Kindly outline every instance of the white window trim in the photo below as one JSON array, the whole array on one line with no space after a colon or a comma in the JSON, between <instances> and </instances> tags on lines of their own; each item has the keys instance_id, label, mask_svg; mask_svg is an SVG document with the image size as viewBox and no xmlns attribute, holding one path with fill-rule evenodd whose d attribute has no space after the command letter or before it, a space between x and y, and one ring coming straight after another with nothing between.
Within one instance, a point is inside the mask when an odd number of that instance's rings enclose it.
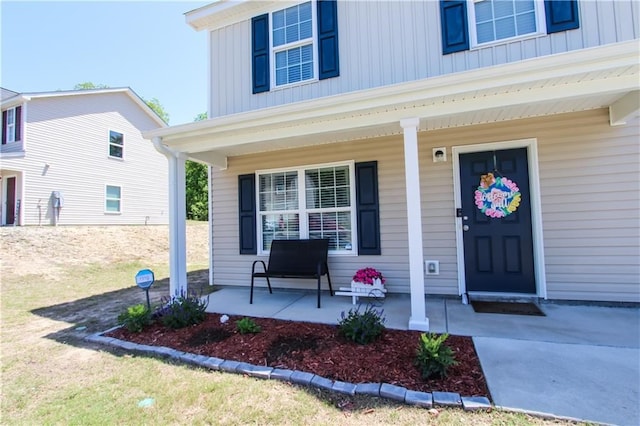
<instances>
[{"instance_id":1,"label":"white window trim","mask_svg":"<svg viewBox=\"0 0 640 426\"><path fill-rule=\"evenodd\" d=\"M308 238L308 226L307 213L312 212L321 211L325 209L306 209L306 181L304 177L305 170L329 167L349 166L349 172L350 186L349 190L351 205L349 208L330 209L333 211L351 211L351 225L352 251L345 251L329 250L329 256L358 256L357 215L355 171L355 160L347 161L327 163L304 165L296 167L256 170L255 175L256 187L255 194L257 239L258 241L258 255L268 256L270 251L262 249L262 241L263 237L262 233L260 204L259 193L259 180L261 174L269 174L294 171L298 173L298 210L274 211L269 211L268 214L293 214L297 213L299 216L299 231L301 239ZM303 202L305 203L303 208L301 207Z\"/></svg>"},{"instance_id":2,"label":"white window trim","mask_svg":"<svg viewBox=\"0 0 640 426\"><path fill-rule=\"evenodd\" d=\"M470 49L476 49L494 46L504 44L510 42L538 37L546 34L546 20L544 0L534 0L535 5L536 27L536 32L516 36L492 41L479 44L477 40L477 36L475 10L474 4L485 0L467 0L468 22L468 31L470 38Z\"/></svg>"},{"instance_id":3,"label":"white window trim","mask_svg":"<svg viewBox=\"0 0 640 426\"><path fill-rule=\"evenodd\" d=\"M124 145L125 133L114 130L108 130L107 141L108 142L108 146L107 153L109 158L112 159L123 161L125 157L125 150ZM122 135L122 145L112 144L111 142L111 133L113 132ZM111 145L116 146L120 146L122 149L122 156L120 157L115 156L111 155Z\"/></svg>"},{"instance_id":4,"label":"white window trim","mask_svg":"<svg viewBox=\"0 0 640 426\"><path fill-rule=\"evenodd\" d=\"M122 185L110 184L105 184L104 191L104 214L115 215L121 215L123 212L123 189ZM107 200L116 200L107 197L107 187L116 187L120 189L120 198L118 199L119 203L119 211L111 211L107 210Z\"/></svg>"},{"instance_id":5,"label":"white window trim","mask_svg":"<svg viewBox=\"0 0 640 426\"><path fill-rule=\"evenodd\" d=\"M305 1L296 4L287 6L269 13L269 28L270 82L271 91L293 87L319 81L318 75L319 71L318 43L317 30L318 21L317 20L317 9L316 0L310 0L312 11L312 36L311 38L313 59L313 67L314 77L310 79L279 85L276 84L276 61L275 57L277 52L284 51L297 47L305 45L309 43L309 39L300 40L295 42L281 45L277 47L273 47L273 14L293 6L297 6L307 2Z\"/></svg>"},{"instance_id":6,"label":"white window trim","mask_svg":"<svg viewBox=\"0 0 640 426\"><path fill-rule=\"evenodd\" d=\"M6 143L11 143L16 142L16 131L17 125L16 120L17 116L16 112L18 107L13 107L8 109L7 110L7 114L6 121L4 124L6 127ZM13 123L9 124L10 115L13 117Z\"/></svg>"}]
</instances>

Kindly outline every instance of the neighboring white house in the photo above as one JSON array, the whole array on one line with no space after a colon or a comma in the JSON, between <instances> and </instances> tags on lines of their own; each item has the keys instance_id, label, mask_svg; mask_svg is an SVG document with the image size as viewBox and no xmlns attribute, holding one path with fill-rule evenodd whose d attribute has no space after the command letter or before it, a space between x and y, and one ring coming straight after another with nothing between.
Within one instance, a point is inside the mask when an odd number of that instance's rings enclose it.
<instances>
[{"instance_id":1,"label":"neighboring white house","mask_svg":"<svg viewBox=\"0 0 640 426\"><path fill-rule=\"evenodd\" d=\"M209 50L209 120L145 132L161 151L173 156L169 169L177 185L172 188L171 289L175 294L186 287L184 212L176 208L184 195L184 160L190 158L211 164L212 267L214 284L248 286L252 261L266 258L272 238L329 238L332 281L345 285L357 269L371 265L384 273L389 291L411 294L410 329L428 329L424 294L459 295L527 296L551 299L627 302L640 302L640 188L639 73L640 3L635 0L481 1L219 1L185 14L188 25L207 33ZM304 282L274 280L281 287L302 287Z\"/></svg>"},{"instance_id":2,"label":"neighboring white house","mask_svg":"<svg viewBox=\"0 0 640 426\"><path fill-rule=\"evenodd\" d=\"M2 142L0 150L1 206L1 225L56 225L167 224L168 219L167 159L156 151L150 141L142 138L142 132L166 127L164 121L130 88L28 93L17 93L2 88Z\"/></svg>"}]
</instances>

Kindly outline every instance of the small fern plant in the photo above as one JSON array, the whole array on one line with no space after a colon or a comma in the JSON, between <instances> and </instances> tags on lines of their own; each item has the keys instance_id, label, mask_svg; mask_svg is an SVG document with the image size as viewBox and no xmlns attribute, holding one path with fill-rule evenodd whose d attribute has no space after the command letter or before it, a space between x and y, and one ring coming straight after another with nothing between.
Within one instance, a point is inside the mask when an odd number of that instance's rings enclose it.
<instances>
[{"instance_id":1,"label":"small fern plant","mask_svg":"<svg viewBox=\"0 0 640 426\"><path fill-rule=\"evenodd\" d=\"M240 334L247 334L251 333L253 334L261 332L261 327L255 323L253 319L246 317L236 321L236 328Z\"/></svg>"},{"instance_id":2,"label":"small fern plant","mask_svg":"<svg viewBox=\"0 0 640 426\"><path fill-rule=\"evenodd\" d=\"M457 364L453 350L449 346L444 343L449 336L447 333L439 335L432 333L422 333L419 342L416 354L415 364L421 372L423 379L438 378L442 378L446 377L449 367L453 366Z\"/></svg>"},{"instance_id":3,"label":"small fern plant","mask_svg":"<svg viewBox=\"0 0 640 426\"><path fill-rule=\"evenodd\" d=\"M139 304L128 307L126 311L122 313L118 316L118 320L128 331L137 333L141 332L144 328L152 323L152 315L148 308L142 304Z\"/></svg>"},{"instance_id":4,"label":"small fern plant","mask_svg":"<svg viewBox=\"0 0 640 426\"><path fill-rule=\"evenodd\" d=\"M383 316L383 311L378 311L368 304L363 313L359 311L360 305L355 310L351 308L346 315L342 312L338 325L339 334L343 336L347 339L363 345L375 341L382 333L385 328L384 323L386 320Z\"/></svg>"}]
</instances>

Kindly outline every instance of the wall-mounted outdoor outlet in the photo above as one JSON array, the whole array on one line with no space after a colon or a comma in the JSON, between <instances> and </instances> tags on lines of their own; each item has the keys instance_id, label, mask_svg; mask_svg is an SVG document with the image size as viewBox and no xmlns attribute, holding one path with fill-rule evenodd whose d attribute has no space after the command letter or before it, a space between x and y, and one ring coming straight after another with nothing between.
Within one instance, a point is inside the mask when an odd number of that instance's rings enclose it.
<instances>
[{"instance_id":1,"label":"wall-mounted outdoor outlet","mask_svg":"<svg viewBox=\"0 0 640 426\"><path fill-rule=\"evenodd\" d=\"M425 271L426 275L439 275L439 261L437 260L426 260L425 263Z\"/></svg>"}]
</instances>

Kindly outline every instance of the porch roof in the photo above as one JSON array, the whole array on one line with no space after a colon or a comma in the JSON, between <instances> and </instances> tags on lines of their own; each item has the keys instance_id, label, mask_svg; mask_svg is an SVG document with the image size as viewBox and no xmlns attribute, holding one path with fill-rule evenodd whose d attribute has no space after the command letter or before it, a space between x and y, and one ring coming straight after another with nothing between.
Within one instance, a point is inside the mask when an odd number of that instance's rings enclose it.
<instances>
[{"instance_id":1,"label":"porch roof","mask_svg":"<svg viewBox=\"0 0 640 426\"><path fill-rule=\"evenodd\" d=\"M611 125L621 124L637 117L640 108L638 40L624 42L436 77L229 115L192 123L153 130L143 133L146 138L159 137L164 145L193 159L224 168L228 157L260 152L397 134L403 133L399 123L404 118L419 117L421 131L441 129L609 107Z\"/></svg>"}]
</instances>

